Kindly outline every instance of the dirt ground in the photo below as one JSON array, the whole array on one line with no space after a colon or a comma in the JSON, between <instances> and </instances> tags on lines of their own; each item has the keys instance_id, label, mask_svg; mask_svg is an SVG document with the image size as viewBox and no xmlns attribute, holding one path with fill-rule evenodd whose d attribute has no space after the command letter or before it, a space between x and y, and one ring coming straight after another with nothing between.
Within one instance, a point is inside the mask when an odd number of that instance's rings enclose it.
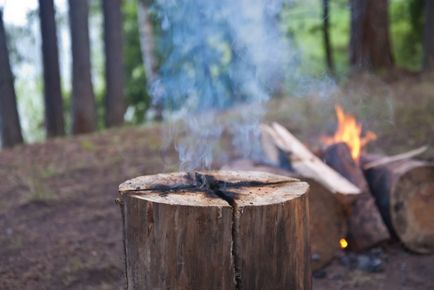
<instances>
[{"instance_id":1,"label":"dirt ground","mask_svg":"<svg viewBox=\"0 0 434 290\"><path fill-rule=\"evenodd\" d=\"M122 128L74 138L55 139L45 143L21 146L0 152L0 289L123 289L124 284L120 212L114 201L117 194L117 187L122 181L140 175L177 170L177 154L172 150L161 152L161 134L158 125L138 128ZM334 101L342 103L361 118L368 127L379 133L380 141L368 149L374 152L387 152L394 153L426 144L432 147L422 158L433 160L434 128L434 81L412 76L404 81L380 80L367 78L364 82L372 85L362 87L350 82L340 91L327 100L313 96L304 98L296 97L279 100L271 103L267 120L279 120L294 131L300 138L313 144L316 137L333 126L334 118L332 114ZM377 273L369 273L344 265L341 259L336 259L314 281L314 290L356 289L383 290L434 290L434 256L422 256L408 253L396 241L383 246L384 270Z\"/></svg>"}]
</instances>

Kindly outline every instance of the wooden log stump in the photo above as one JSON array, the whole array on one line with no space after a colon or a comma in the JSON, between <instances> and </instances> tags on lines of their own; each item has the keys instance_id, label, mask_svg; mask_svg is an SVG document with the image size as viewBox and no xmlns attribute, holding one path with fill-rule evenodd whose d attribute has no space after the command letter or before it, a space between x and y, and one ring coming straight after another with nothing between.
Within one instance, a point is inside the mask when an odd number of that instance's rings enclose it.
<instances>
[{"instance_id":1,"label":"wooden log stump","mask_svg":"<svg viewBox=\"0 0 434 290\"><path fill-rule=\"evenodd\" d=\"M292 172L278 168L261 164L257 164L250 160L237 160L221 168L225 170L258 171L263 172L296 178L309 183L309 192L308 196L309 202L309 218L310 222L309 226L310 234L312 261L311 259L311 267L312 271L318 270L326 265L336 256L340 249L339 240L347 236L347 219L345 213L344 208L336 196L342 194L332 192L318 182L312 179L299 176Z\"/></svg>"},{"instance_id":2,"label":"wooden log stump","mask_svg":"<svg viewBox=\"0 0 434 290\"><path fill-rule=\"evenodd\" d=\"M408 159L370 168L365 170L366 177L385 221L390 229L401 241L408 249L418 253L434 253L434 164L426 162ZM366 155L362 159L363 164L381 159L381 156Z\"/></svg>"},{"instance_id":3,"label":"wooden log stump","mask_svg":"<svg viewBox=\"0 0 434 290\"><path fill-rule=\"evenodd\" d=\"M120 202L123 219L125 259L127 282L127 289L295 289L311 289L311 279L307 200L308 184L291 178L264 173L221 171L214 172L174 173L140 177L126 182L120 185Z\"/></svg>"},{"instance_id":4,"label":"wooden log stump","mask_svg":"<svg viewBox=\"0 0 434 290\"><path fill-rule=\"evenodd\" d=\"M386 226L376 205L375 200L370 191L363 172L360 166L353 160L348 146L344 143L339 143L328 146L323 154L325 163L334 169L355 185L360 188L362 192L352 206L348 208L349 222L349 235L348 235L350 247L355 250L362 250L373 246L381 242L389 239L390 235Z\"/></svg>"}]
</instances>

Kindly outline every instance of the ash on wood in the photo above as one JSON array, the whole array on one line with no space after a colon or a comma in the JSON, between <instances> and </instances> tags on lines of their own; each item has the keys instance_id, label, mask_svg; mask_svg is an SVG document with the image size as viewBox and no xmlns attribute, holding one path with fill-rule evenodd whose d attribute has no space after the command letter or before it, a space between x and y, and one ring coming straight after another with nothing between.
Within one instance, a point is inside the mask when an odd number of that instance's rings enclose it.
<instances>
[{"instance_id":1,"label":"ash on wood","mask_svg":"<svg viewBox=\"0 0 434 290\"><path fill-rule=\"evenodd\" d=\"M365 174L384 219L390 229L401 241L408 249L418 253L434 253L434 164L426 162L408 159L378 166L365 170ZM371 163L382 158L381 156L368 155L363 157L362 163Z\"/></svg>"},{"instance_id":2,"label":"ash on wood","mask_svg":"<svg viewBox=\"0 0 434 290\"><path fill-rule=\"evenodd\" d=\"M311 289L311 279L307 197L308 185L295 179L266 173L248 172L221 171L215 172L176 173L140 177L123 183L120 187L120 201L123 220L127 289L291 289Z\"/></svg>"},{"instance_id":3,"label":"ash on wood","mask_svg":"<svg viewBox=\"0 0 434 290\"><path fill-rule=\"evenodd\" d=\"M362 192L350 208L348 208L349 221L349 238L351 248L355 250L362 250L373 246L383 241L388 240L390 236L387 228L376 205L375 200L371 194L362 170L360 166L353 160L349 149L347 145L343 143L338 143L329 146L324 152L323 156L326 163L355 185L360 188Z\"/></svg>"},{"instance_id":4,"label":"ash on wood","mask_svg":"<svg viewBox=\"0 0 434 290\"><path fill-rule=\"evenodd\" d=\"M224 170L235 170L263 172L296 178L309 183L309 217L310 221L309 225L312 257L311 264L312 271L316 271L320 269L330 262L337 254L340 249L339 242L340 239L347 236L347 220L344 209L337 197L338 193L331 192L329 189L313 179L300 176L295 173L275 167L269 166L262 164L257 164L250 160L238 160L229 164L222 168Z\"/></svg>"}]
</instances>

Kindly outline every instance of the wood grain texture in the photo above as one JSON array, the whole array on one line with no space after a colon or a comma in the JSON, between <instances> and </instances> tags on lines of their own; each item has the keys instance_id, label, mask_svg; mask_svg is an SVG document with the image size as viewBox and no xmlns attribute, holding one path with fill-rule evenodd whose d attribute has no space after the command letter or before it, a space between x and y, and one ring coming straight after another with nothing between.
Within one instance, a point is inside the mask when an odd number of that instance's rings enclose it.
<instances>
[{"instance_id":1,"label":"wood grain texture","mask_svg":"<svg viewBox=\"0 0 434 290\"><path fill-rule=\"evenodd\" d=\"M238 231L239 245L238 253L240 260L240 289L311 289L311 283L310 254L309 239L307 197L303 194L299 197L285 202L260 206L244 204L238 207L239 221L239 227Z\"/></svg>"},{"instance_id":2,"label":"wood grain texture","mask_svg":"<svg viewBox=\"0 0 434 290\"><path fill-rule=\"evenodd\" d=\"M308 185L295 179L270 174L253 172L242 173L225 171L196 173L197 176L206 178L206 184L202 184L189 173L177 173L136 178L121 185L120 189L124 228L124 239L126 263L127 289L307 289L311 289L311 280L307 200L306 194ZM221 196L223 191L225 198Z\"/></svg>"},{"instance_id":3,"label":"wood grain texture","mask_svg":"<svg viewBox=\"0 0 434 290\"><path fill-rule=\"evenodd\" d=\"M190 206L160 203L151 201L133 196L127 196L124 200L125 222L124 220L128 289L234 289L231 250L231 238L232 210L226 203L219 206Z\"/></svg>"},{"instance_id":4,"label":"wood grain texture","mask_svg":"<svg viewBox=\"0 0 434 290\"><path fill-rule=\"evenodd\" d=\"M418 253L434 253L434 164L426 162L409 159L378 166L364 171L366 176L386 224L408 249ZM363 162L371 162L380 158L380 156L368 155L363 157Z\"/></svg>"}]
</instances>

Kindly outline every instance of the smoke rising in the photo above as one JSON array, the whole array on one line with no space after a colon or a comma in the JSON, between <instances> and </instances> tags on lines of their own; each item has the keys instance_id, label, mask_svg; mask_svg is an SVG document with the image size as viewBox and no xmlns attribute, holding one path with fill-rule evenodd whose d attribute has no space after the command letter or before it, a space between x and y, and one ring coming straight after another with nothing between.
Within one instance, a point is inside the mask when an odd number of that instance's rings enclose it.
<instances>
[{"instance_id":1,"label":"smoke rising","mask_svg":"<svg viewBox=\"0 0 434 290\"><path fill-rule=\"evenodd\" d=\"M159 75L152 87L153 101L162 105L167 116L180 122L184 137L176 141L176 148L179 153L182 170L192 170L200 168L209 168L212 164L223 132L228 132L232 137L234 148L245 157L256 158L260 155L259 136L259 125L265 112L265 104L273 93L281 89L284 80L285 70L291 63L291 48L279 28L279 13L283 5L280 1L252 0L232 0L209 1L185 0L156 0L153 10L161 24L161 35L159 43L163 61L160 67ZM230 118L219 118L222 112L229 109L237 115Z\"/></svg>"}]
</instances>

